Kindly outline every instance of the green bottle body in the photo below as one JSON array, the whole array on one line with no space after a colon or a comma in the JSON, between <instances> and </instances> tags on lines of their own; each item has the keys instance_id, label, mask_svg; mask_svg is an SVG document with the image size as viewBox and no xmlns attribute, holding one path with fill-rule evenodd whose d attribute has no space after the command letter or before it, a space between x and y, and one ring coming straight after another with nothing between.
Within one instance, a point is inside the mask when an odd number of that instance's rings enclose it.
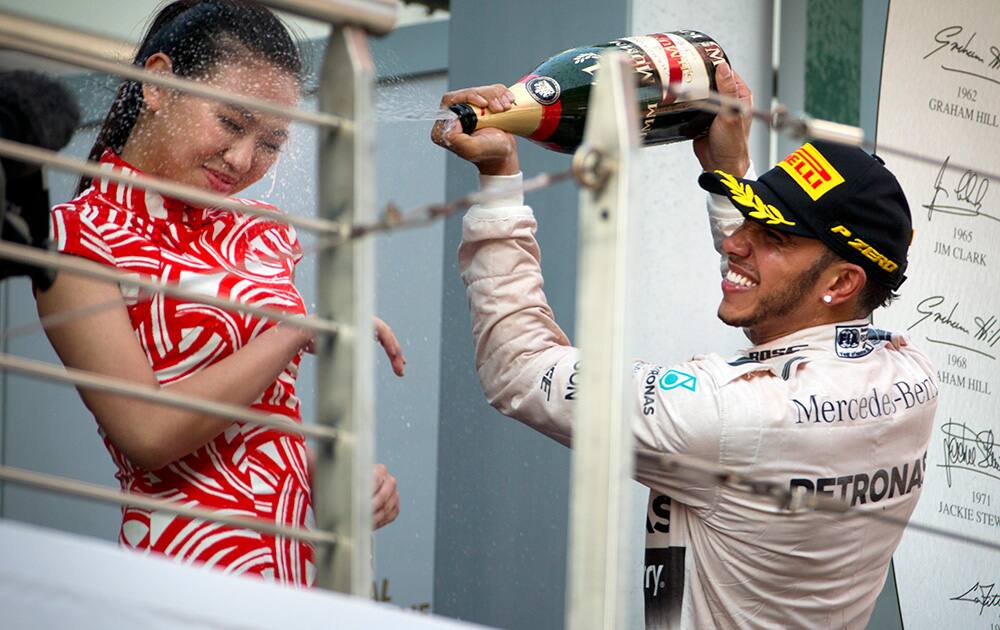
<instances>
[{"instance_id":1,"label":"green bottle body","mask_svg":"<svg viewBox=\"0 0 1000 630\"><path fill-rule=\"evenodd\" d=\"M632 62L636 78L641 142L645 145L656 145L692 139L705 135L715 115L693 107L692 102L707 98L710 91L716 91L715 68L720 62L728 61L722 48L711 37L696 31L683 30L617 39L607 43L570 49L548 59L510 88L515 96L515 105L507 112L495 113L470 105L452 106L467 134L482 127L496 127L525 137L555 151L572 153L582 141L591 87L598 70L599 55L609 48L615 48L625 53Z\"/></svg>"}]
</instances>

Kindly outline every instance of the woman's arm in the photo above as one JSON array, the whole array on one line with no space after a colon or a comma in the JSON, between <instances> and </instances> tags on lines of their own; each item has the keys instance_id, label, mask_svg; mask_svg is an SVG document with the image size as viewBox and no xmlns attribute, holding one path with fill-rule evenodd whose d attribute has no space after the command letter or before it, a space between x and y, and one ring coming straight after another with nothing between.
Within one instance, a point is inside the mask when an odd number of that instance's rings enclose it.
<instances>
[{"instance_id":1,"label":"woman's arm","mask_svg":"<svg viewBox=\"0 0 1000 630\"><path fill-rule=\"evenodd\" d=\"M232 421L92 390L80 389L81 397L108 437L134 463L147 470L156 470L206 444L229 426ZM189 378L161 388L173 392L230 404L248 406L260 396L311 338L309 331L276 324L242 348ZM119 307L103 308L97 312L48 329L47 334L53 346L66 366L127 380L149 387L160 387L134 333L123 301ZM51 289L36 294L39 316L121 300L120 290L114 285L60 272Z\"/></svg>"}]
</instances>

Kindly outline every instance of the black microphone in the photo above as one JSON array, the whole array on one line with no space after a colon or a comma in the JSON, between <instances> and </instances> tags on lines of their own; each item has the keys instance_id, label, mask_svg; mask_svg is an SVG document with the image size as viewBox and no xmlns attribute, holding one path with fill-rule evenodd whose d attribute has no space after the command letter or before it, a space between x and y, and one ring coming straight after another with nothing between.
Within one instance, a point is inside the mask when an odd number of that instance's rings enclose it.
<instances>
[{"instance_id":1,"label":"black microphone","mask_svg":"<svg viewBox=\"0 0 1000 630\"><path fill-rule=\"evenodd\" d=\"M41 74L25 71L0 72L0 138L56 151L64 147L72 137L80 121L79 108L74 97L62 84ZM0 157L0 189L2 196L0 203L0 239L45 250L49 249L49 195L40 165ZM0 259L0 279L16 276L29 276L39 290L47 290L55 280L55 271Z\"/></svg>"}]
</instances>

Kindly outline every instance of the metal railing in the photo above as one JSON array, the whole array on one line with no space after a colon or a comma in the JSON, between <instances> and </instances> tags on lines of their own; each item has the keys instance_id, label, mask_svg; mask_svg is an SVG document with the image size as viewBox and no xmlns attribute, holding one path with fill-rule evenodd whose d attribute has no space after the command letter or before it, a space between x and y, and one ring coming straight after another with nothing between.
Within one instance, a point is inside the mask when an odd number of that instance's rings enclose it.
<instances>
[{"instance_id":1,"label":"metal railing","mask_svg":"<svg viewBox=\"0 0 1000 630\"><path fill-rule=\"evenodd\" d=\"M396 0L258 0L259 3L272 8L334 25L349 25L377 35L386 34L394 28L397 20L398 4Z\"/></svg>"},{"instance_id":2,"label":"metal railing","mask_svg":"<svg viewBox=\"0 0 1000 630\"><path fill-rule=\"evenodd\" d=\"M361 597L368 594L371 583L371 502L374 429L373 373L374 357L370 334L360 334L374 319L374 270L373 245L370 239L352 239L338 246L321 250L317 260L323 281L318 283L317 313L321 317L342 319L359 334L327 336L317 341L317 422L354 437L353 445L339 441L318 443L314 483L314 506L318 528L331 530L351 543L317 548L317 584L342 591L340 585L350 585L350 592ZM370 221L374 206L374 69L364 31L348 25L333 31L327 48L318 95L320 108L354 121L354 133L344 134L332 129L321 129L319 143L319 195L321 216L347 224Z\"/></svg>"},{"instance_id":3,"label":"metal railing","mask_svg":"<svg viewBox=\"0 0 1000 630\"><path fill-rule=\"evenodd\" d=\"M358 342L357 326L368 327L373 320L372 245L351 232L351 226L361 221L369 223L374 201L374 122L371 117L375 81L366 33L384 34L395 26L396 0L269 0L260 4L339 26L331 31L319 79L319 112L308 112L228 92L197 81L155 74L116 59L122 55L121 43L95 36L69 37L64 29L39 21L0 12L0 47L148 83L318 126L320 131L319 198L320 218L289 216L158 178L108 170L99 164L0 139L0 156L123 183L197 204L255 216L317 232L322 238L318 316L292 316L280 311L206 295L183 285L120 272L89 261L5 242L0 243L0 257L207 304L312 330L316 335L319 400L316 425L306 425L243 407L179 395L123 380L0 354L0 369L228 419L315 439L316 462L313 480L317 529L302 529L262 519L229 516L168 501L5 466L0 467L0 480L72 495L219 522L316 544L317 585L355 595L367 595L371 582L370 543L371 528L372 406L372 345Z\"/></svg>"},{"instance_id":4,"label":"metal railing","mask_svg":"<svg viewBox=\"0 0 1000 630\"><path fill-rule=\"evenodd\" d=\"M626 365L625 332L626 247L631 163L639 146L636 89L630 61L619 51L608 51L600 57L600 78L592 89L583 143L574 156L573 167L583 187L580 194L580 246L578 256L577 343L588 364L581 370L580 399L575 418L572 460L566 627L575 629L622 628L626 623L625 589L629 542L629 482L633 467L633 438L625 410L628 373L621 368Z\"/></svg>"},{"instance_id":5,"label":"metal railing","mask_svg":"<svg viewBox=\"0 0 1000 630\"><path fill-rule=\"evenodd\" d=\"M8 14L0 13L0 49L9 49L105 73L169 88L262 112L282 116L292 120L324 126L350 128L350 122L326 114L303 111L231 92L194 80L151 72L127 63L111 60L92 54L88 55L61 42L60 33L29 28L22 33L15 32L5 21ZM25 26L32 21L22 20L21 28Z\"/></svg>"}]
</instances>

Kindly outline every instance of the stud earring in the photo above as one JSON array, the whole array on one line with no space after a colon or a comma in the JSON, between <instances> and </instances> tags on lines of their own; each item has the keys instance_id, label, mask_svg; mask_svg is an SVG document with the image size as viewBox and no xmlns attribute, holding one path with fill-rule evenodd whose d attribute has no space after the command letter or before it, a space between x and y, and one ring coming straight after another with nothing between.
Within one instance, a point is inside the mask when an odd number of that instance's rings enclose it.
<instances>
[{"instance_id":1,"label":"stud earring","mask_svg":"<svg viewBox=\"0 0 1000 630\"><path fill-rule=\"evenodd\" d=\"M829 304L833 303L832 302L832 296L828 295L824 295L822 299L824 303Z\"/></svg>"}]
</instances>

